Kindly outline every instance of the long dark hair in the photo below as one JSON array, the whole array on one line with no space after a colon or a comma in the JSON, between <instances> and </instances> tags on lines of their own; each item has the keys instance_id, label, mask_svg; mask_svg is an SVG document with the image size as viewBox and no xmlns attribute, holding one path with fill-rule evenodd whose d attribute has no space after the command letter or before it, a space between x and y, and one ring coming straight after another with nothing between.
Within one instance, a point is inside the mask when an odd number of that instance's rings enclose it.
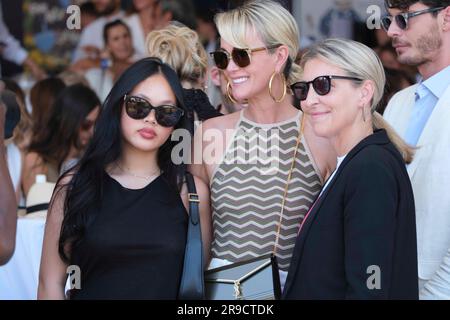
<instances>
[{"instance_id":1,"label":"long dark hair","mask_svg":"<svg viewBox=\"0 0 450 320\"><path fill-rule=\"evenodd\" d=\"M62 80L54 77L50 77L39 81L31 88L30 95L30 101L32 108L31 116L33 129L32 130L32 137L37 140L41 140L41 135L44 135L48 127L49 118L53 111L52 110L56 99L59 94L66 86Z\"/></svg>"},{"instance_id":2,"label":"long dark hair","mask_svg":"<svg viewBox=\"0 0 450 320\"><path fill-rule=\"evenodd\" d=\"M94 217L93 213L97 210L88 210L92 208L98 208L103 196L102 188L107 166L119 159L122 152L122 139L120 121L123 105L123 97L132 91L134 87L152 75L161 74L165 77L173 91L177 101L177 106L185 110L185 114L174 129L184 128L188 130L190 124L184 104L181 85L175 72L167 65L155 58L145 58L133 64L122 74L113 87L102 107L94 129L94 135L85 153L75 168L59 179L57 193L64 188L67 192L64 205L64 215L59 242L59 253L62 259L67 262L70 260L65 249L76 247L82 238L86 227ZM186 167L184 163L176 165L171 160L172 149L177 144L169 138L158 150L157 162L162 172L162 177L174 188L181 189ZM73 175L68 184L63 185L60 180L69 175Z\"/></svg>"},{"instance_id":3,"label":"long dark hair","mask_svg":"<svg viewBox=\"0 0 450 320\"><path fill-rule=\"evenodd\" d=\"M42 158L44 162L55 165L59 171L63 163L66 159L72 147L80 149L79 140L79 130L83 122L90 112L100 105L100 102L94 91L80 83L64 88L57 97L51 109L48 122L46 128L41 128L42 132L33 136L28 151L37 153Z\"/></svg>"}]
</instances>

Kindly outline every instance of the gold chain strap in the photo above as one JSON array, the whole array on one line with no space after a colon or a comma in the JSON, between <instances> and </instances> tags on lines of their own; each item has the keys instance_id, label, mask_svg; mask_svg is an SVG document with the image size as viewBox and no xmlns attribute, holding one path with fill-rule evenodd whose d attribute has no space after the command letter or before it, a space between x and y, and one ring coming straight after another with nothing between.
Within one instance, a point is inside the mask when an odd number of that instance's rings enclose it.
<instances>
[{"instance_id":1,"label":"gold chain strap","mask_svg":"<svg viewBox=\"0 0 450 320\"><path fill-rule=\"evenodd\" d=\"M273 254L275 255L277 252L280 234L284 211L286 199L287 194L291 178L292 178L293 169L295 168L296 160L298 151L301 140L302 135L304 128L304 115L302 115L301 123L300 128L297 139L296 146L294 152L294 156L291 165L287 180L281 205L282 205L281 211L280 213L280 217L277 229L276 238L274 246Z\"/></svg>"}]
</instances>

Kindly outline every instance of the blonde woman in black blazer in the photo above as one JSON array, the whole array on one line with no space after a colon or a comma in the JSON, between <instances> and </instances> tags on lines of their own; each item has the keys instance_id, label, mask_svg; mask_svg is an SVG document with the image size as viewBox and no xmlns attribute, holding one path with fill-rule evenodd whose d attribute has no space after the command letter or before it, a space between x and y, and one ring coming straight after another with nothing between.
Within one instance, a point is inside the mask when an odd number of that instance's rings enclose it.
<instances>
[{"instance_id":1,"label":"blonde woman in black blazer","mask_svg":"<svg viewBox=\"0 0 450 320\"><path fill-rule=\"evenodd\" d=\"M337 168L325 185L319 197L304 220L299 232L283 295L284 299L418 299L417 251L414 201L412 189L405 165L412 160L412 150L389 128L375 109L383 94L385 77L381 62L373 51L360 43L348 40L329 39L312 47L303 57L302 62L304 68L303 81L296 83L292 88L317 135L328 138L338 155Z\"/></svg>"}]
</instances>

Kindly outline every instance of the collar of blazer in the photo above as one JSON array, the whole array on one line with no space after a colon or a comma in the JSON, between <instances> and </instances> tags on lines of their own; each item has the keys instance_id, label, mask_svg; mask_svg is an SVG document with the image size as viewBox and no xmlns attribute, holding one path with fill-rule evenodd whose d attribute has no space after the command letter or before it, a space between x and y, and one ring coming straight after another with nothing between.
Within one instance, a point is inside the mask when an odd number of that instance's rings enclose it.
<instances>
[{"instance_id":1,"label":"collar of blazer","mask_svg":"<svg viewBox=\"0 0 450 320\"><path fill-rule=\"evenodd\" d=\"M407 129L411 116L412 111L415 103L415 93L419 84L415 84L399 92L394 95L389 102L389 105L385 112L383 116L390 124L394 123L395 130L401 135L403 136Z\"/></svg>"},{"instance_id":2,"label":"collar of blazer","mask_svg":"<svg viewBox=\"0 0 450 320\"><path fill-rule=\"evenodd\" d=\"M304 222L304 224L297 238L285 286L283 293L284 297L288 292L297 272L297 267L303 251L303 246L310 228L316 217L316 213L320 209L330 190L332 189L335 182L338 178L342 171L351 160L363 149L371 145L385 145L391 143L387 135L386 131L382 129L383 130L377 130L371 135L364 139L350 151L340 166L333 179L322 194L315 204L307 219ZM394 156L400 157L399 153Z\"/></svg>"},{"instance_id":3,"label":"collar of blazer","mask_svg":"<svg viewBox=\"0 0 450 320\"><path fill-rule=\"evenodd\" d=\"M450 132L448 124L450 120L450 84L443 95L439 100L425 126L420 137L417 145L418 147L413 162L408 167L409 176L412 178L421 160L423 155L430 152L430 146L435 145L441 136L445 140Z\"/></svg>"}]
</instances>

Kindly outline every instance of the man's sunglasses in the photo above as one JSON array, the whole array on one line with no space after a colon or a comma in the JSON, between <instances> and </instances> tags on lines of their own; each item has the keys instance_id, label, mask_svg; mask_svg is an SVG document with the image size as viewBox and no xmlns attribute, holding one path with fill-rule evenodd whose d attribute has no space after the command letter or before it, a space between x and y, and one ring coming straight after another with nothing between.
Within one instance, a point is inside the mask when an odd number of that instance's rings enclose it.
<instances>
[{"instance_id":1,"label":"man's sunglasses","mask_svg":"<svg viewBox=\"0 0 450 320\"><path fill-rule=\"evenodd\" d=\"M168 105L152 106L148 101L143 98L135 96L124 95L125 108L127 115L133 119L138 120L146 118L150 113L153 108L155 111L155 117L158 124L165 127L174 127L179 121L184 114L183 110L177 107L172 105Z\"/></svg>"},{"instance_id":2,"label":"man's sunglasses","mask_svg":"<svg viewBox=\"0 0 450 320\"><path fill-rule=\"evenodd\" d=\"M406 30L408 27L408 23L409 19L423 14L430 13L442 10L446 8L447 7L436 7L434 8L430 8L418 11L405 13L401 13L397 15L393 16L387 15L381 18L381 23L384 30L387 31L392 23L394 19L398 27L402 30Z\"/></svg>"},{"instance_id":3,"label":"man's sunglasses","mask_svg":"<svg viewBox=\"0 0 450 320\"><path fill-rule=\"evenodd\" d=\"M251 62L251 54L255 52L277 48L281 45L279 44L267 47L263 47L251 49L247 48L242 49L238 48L233 48L231 54L224 49L220 49L216 51L210 53L216 65L220 69L225 70L228 66L230 59L232 59L236 65L242 68L247 67Z\"/></svg>"},{"instance_id":4,"label":"man's sunglasses","mask_svg":"<svg viewBox=\"0 0 450 320\"><path fill-rule=\"evenodd\" d=\"M295 97L301 101L303 101L307 99L310 83L312 85L317 94L322 96L326 95L330 92L331 88L331 79L341 79L357 81L364 81L358 78L353 77L330 75L326 76L320 76L311 81L307 82L303 82L303 81L295 83L291 85L291 89Z\"/></svg>"}]
</instances>

